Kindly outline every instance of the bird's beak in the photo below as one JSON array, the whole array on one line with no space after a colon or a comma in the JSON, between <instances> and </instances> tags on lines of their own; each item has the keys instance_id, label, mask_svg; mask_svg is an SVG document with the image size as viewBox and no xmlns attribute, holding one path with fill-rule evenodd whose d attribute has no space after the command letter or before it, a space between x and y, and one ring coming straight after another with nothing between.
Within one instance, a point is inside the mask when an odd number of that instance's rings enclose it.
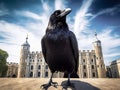
<instances>
[{"instance_id":1,"label":"bird's beak","mask_svg":"<svg viewBox=\"0 0 120 90\"><path fill-rule=\"evenodd\" d=\"M72 11L70 10L72 9L68 8L64 10L63 10L59 16L58 14L58 17L62 17L67 15Z\"/></svg>"}]
</instances>

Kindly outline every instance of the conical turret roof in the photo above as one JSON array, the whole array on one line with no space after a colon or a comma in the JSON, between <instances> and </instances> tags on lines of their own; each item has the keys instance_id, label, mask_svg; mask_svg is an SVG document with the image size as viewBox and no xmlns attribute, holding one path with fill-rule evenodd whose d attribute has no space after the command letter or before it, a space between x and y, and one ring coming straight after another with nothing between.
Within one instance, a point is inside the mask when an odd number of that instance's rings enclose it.
<instances>
[{"instance_id":1,"label":"conical turret roof","mask_svg":"<svg viewBox=\"0 0 120 90\"><path fill-rule=\"evenodd\" d=\"M22 44L22 46L29 46L30 48L30 45L27 40L28 40L28 36L27 35L25 43Z\"/></svg>"}]
</instances>

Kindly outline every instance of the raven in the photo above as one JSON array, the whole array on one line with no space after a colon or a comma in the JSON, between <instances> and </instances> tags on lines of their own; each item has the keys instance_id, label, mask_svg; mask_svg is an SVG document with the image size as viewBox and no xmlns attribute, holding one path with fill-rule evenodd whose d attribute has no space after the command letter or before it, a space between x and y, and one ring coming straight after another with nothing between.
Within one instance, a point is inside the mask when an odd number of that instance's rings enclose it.
<instances>
[{"instance_id":1,"label":"raven","mask_svg":"<svg viewBox=\"0 0 120 90\"><path fill-rule=\"evenodd\" d=\"M68 8L64 10L58 10L54 11L54 12L50 17L49 22L47 27L46 32L41 41L42 51L44 58L49 67L52 74L50 80L48 84L45 84L41 86L41 87L45 89L53 85L54 85L56 88L58 84L56 82L52 82L53 73L57 71L64 72L64 76L65 78L68 77L68 81L66 85L66 87L71 86L70 79L71 78L79 78L79 76L77 75L79 60L78 44L77 43L76 37L72 31L70 31L66 22L66 16L72 11L70 10L72 9Z\"/></svg>"}]
</instances>

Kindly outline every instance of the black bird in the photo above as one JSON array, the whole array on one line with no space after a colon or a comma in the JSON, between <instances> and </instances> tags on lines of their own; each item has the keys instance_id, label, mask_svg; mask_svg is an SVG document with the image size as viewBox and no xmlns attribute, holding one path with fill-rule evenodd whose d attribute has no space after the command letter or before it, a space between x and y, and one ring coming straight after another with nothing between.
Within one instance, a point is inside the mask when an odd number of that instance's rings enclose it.
<instances>
[{"instance_id":1,"label":"black bird","mask_svg":"<svg viewBox=\"0 0 120 90\"><path fill-rule=\"evenodd\" d=\"M68 81L65 87L62 88L64 88L70 86L71 86L70 80L70 76L72 78L78 78L79 76L77 75L78 67L79 59L78 61L79 55L78 50L78 46L76 38L73 32L69 30L68 26L66 22L66 16L72 11L70 10L72 9L68 8L64 10L56 10L50 17L47 29L46 28L46 33L42 39L41 42L42 50L44 58L49 67L52 74L50 80L48 84L46 84L42 85L42 88L46 89L52 85L57 86L57 84L56 82L52 82L53 73L57 71L64 72L64 77L68 77Z\"/></svg>"}]
</instances>

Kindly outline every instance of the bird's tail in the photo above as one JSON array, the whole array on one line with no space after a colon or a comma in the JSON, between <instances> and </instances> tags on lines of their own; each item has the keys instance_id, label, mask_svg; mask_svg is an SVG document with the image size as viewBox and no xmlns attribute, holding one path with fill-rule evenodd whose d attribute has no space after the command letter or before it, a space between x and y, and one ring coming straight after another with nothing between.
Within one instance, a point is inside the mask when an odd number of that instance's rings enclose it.
<instances>
[{"instance_id":1,"label":"bird's tail","mask_svg":"<svg viewBox=\"0 0 120 90\"><path fill-rule=\"evenodd\" d=\"M70 74L70 78L79 78L78 74L75 72L74 72ZM68 78L68 73L64 73L64 78Z\"/></svg>"}]
</instances>

